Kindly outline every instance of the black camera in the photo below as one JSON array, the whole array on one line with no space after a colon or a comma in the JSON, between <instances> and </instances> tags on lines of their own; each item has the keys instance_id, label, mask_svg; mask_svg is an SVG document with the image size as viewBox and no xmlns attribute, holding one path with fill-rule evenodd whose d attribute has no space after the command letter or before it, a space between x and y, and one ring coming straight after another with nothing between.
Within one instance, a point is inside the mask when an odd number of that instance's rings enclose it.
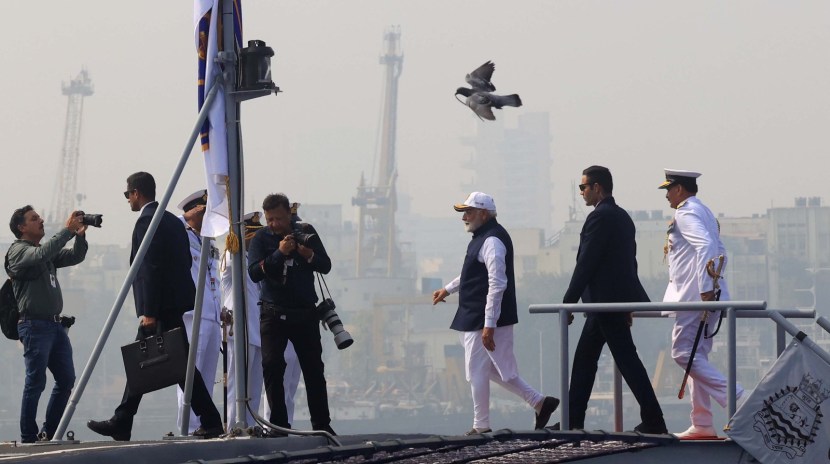
<instances>
[{"instance_id":1,"label":"black camera","mask_svg":"<svg viewBox=\"0 0 830 464\"><path fill-rule=\"evenodd\" d=\"M328 326L334 337L335 343L338 349L342 350L352 345L355 342L349 332L344 329L341 321L335 310L335 304L331 298L325 298L316 308L318 318Z\"/></svg>"},{"instance_id":2,"label":"black camera","mask_svg":"<svg viewBox=\"0 0 830 464\"><path fill-rule=\"evenodd\" d=\"M61 316L60 319L60 323L64 328L69 329L75 323L76 319L74 316Z\"/></svg>"},{"instance_id":3,"label":"black camera","mask_svg":"<svg viewBox=\"0 0 830 464\"><path fill-rule=\"evenodd\" d=\"M82 221L82 225L92 226L98 228L100 228L102 224L102 214L85 214L82 210L77 214L83 216Z\"/></svg>"},{"instance_id":4,"label":"black camera","mask_svg":"<svg viewBox=\"0 0 830 464\"><path fill-rule=\"evenodd\" d=\"M300 229L296 229L291 233L296 243L301 244L299 245L307 246L312 239L317 236L316 234L310 233L303 233Z\"/></svg>"}]
</instances>

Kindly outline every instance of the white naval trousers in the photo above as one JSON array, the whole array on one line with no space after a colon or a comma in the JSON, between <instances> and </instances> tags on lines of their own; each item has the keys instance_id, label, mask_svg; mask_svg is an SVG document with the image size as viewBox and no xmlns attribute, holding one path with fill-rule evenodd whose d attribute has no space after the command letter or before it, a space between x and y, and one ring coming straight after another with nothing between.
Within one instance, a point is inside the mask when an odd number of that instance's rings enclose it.
<instances>
[{"instance_id":1,"label":"white naval trousers","mask_svg":"<svg viewBox=\"0 0 830 464\"><path fill-rule=\"evenodd\" d=\"M218 321L214 321L202 319L200 325L200 330L196 358L196 367L201 374L208 392L212 399L216 377L217 367L220 354L221 338L221 327ZM183 314L183 319L187 334L188 341L192 340L193 310ZM181 388L177 388L178 407L177 418L177 428L181 430L182 418L182 410L184 395ZM193 433L201 424L191 408L188 433Z\"/></svg>"},{"instance_id":2,"label":"white naval trousers","mask_svg":"<svg viewBox=\"0 0 830 464\"><path fill-rule=\"evenodd\" d=\"M535 390L519 376L516 359L513 352L513 325L495 328L494 334L495 350L490 352L483 346L481 331L464 332L460 334L461 341L465 349L465 362L466 378L470 382L474 409L473 427L480 430L490 428L489 405L491 380L521 398L538 412L544 399L544 395Z\"/></svg>"},{"instance_id":3,"label":"white naval trousers","mask_svg":"<svg viewBox=\"0 0 830 464\"><path fill-rule=\"evenodd\" d=\"M293 425L294 403L294 398L298 387L301 371L295 349L289 339L284 354L284 358L286 363L286 367L284 375L284 388L287 417L288 423ZM267 420L270 416L270 408L264 392L260 395L263 405L263 417ZM261 358L259 366L261 373L262 371Z\"/></svg>"},{"instance_id":4,"label":"white naval trousers","mask_svg":"<svg viewBox=\"0 0 830 464\"><path fill-rule=\"evenodd\" d=\"M259 413L260 402L263 384L262 354L260 346L249 344L247 356L247 387L246 398L248 398L250 408ZM228 359L227 398L227 427L229 432L233 427L236 420L236 396L235 371L238 360L235 354L232 337L228 337L228 343L227 347ZM246 423L249 427L257 424L246 406Z\"/></svg>"},{"instance_id":5,"label":"white naval trousers","mask_svg":"<svg viewBox=\"0 0 830 464\"><path fill-rule=\"evenodd\" d=\"M713 427L713 418L711 410L711 399L715 400L721 407L725 408L727 404L727 381L721 372L709 362L708 356L712 348L713 342L712 338L707 339L701 336L690 373L688 383L692 408L690 416L692 425L700 427ZM701 312L685 312L676 312L676 319L672 335L672 357L677 364L685 370L689 360L700 321ZM717 318L710 315L706 333L711 334L717 325ZM739 383L736 387L736 398L742 397L744 390ZM718 312L713 315L719 316Z\"/></svg>"}]
</instances>

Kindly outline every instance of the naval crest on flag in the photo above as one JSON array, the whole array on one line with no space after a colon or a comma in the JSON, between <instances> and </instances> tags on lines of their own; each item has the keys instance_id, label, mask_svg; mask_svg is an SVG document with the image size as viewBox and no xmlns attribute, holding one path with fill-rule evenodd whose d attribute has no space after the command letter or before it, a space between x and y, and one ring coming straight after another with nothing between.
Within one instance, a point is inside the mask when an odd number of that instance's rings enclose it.
<instances>
[{"instance_id":1,"label":"naval crest on flag","mask_svg":"<svg viewBox=\"0 0 830 464\"><path fill-rule=\"evenodd\" d=\"M817 427L821 424L823 415L821 409L820 404L830 396L830 389L823 386L823 381L806 373L797 387L789 386L770 396L764 402L763 408L754 414L755 422L753 428L763 436L764 442L770 450L784 453L791 459L797 456L803 456L807 446L815 441Z\"/></svg>"},{"instance_id":2,"label":"naval crest on flag","mask_svg":"<svg viewBox=\"0 0 830 464\"><path fill-rule=\"evenodd\" d=\"M762 464L793 464L827 462L830 451L830 432L823 418L822 404L830 395L830 365L810 348L794 339L763 378L755 389L730 420L726 432L731 438Z\"/></svg>"}]
</instances>

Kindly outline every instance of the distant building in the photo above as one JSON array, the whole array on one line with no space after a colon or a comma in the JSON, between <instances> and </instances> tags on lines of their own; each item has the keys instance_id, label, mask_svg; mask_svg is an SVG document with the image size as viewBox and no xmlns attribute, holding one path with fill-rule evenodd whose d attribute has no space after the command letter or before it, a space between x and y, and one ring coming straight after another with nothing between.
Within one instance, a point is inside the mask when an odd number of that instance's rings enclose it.
<instances>
[{"instance_id":1,"label":"distant building","mask_svg":"<svg viewBox=\"0 0 830 464\"><path fill-rule=\"evenodd\" d=\"M505 128L503 119L478 123L476 136L463 138L463 143L474 149L465 167L472 171L472 178L463 187L465 191L482 191L494 196L498 210L499 221L510 231L520 228L539 228L552 231L552 184L550 171L552 164L550 145L551 140L549 112L519 114L517 128Z\"/></svg>"},{"instance_id":2,"label":"distant building","mask_svg":"<svg viewBox=\"0 0 830 464\"><path fill-rule=\"evenodd\" d=\"M818 312L826 316L830 314L830 207L822 206L820 197L796 198L794 207L784 208L772 208L768 210L769 220L767 235L767 250L770 291L769 300L771 304L781 307L815 307Z\"/></svg>"}]
</instances>

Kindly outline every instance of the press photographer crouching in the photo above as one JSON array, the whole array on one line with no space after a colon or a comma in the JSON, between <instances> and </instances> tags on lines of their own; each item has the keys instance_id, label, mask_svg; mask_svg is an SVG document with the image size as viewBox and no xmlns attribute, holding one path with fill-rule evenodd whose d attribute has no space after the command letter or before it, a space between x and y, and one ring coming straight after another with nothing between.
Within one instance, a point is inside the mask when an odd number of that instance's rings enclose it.
<instances>
[{"instance_id":1,"label":"press photographer crouching","mask_svg":"<svg viewBox=\"0 0 830 464\"><path fill-rule=\"evenodd\" d=\"M315 290L314 271L326 275L331 269L331 261L316 230L310 224L299 222L293 213L288 198L283 194L270 194L264 200L262 205L267 225L258 231L251 241L249 253L249 274L252 280L262 283L260 301L261 307L260 324L265 390L271 413L269 421L279 427L289 428L284 397L283 379L286 366L284 356L287 340L293 343L305 381L312 429L333 433L328 404L320 330L320 321L316 307L318 296Z\"/></svg>"}]
</instances>

